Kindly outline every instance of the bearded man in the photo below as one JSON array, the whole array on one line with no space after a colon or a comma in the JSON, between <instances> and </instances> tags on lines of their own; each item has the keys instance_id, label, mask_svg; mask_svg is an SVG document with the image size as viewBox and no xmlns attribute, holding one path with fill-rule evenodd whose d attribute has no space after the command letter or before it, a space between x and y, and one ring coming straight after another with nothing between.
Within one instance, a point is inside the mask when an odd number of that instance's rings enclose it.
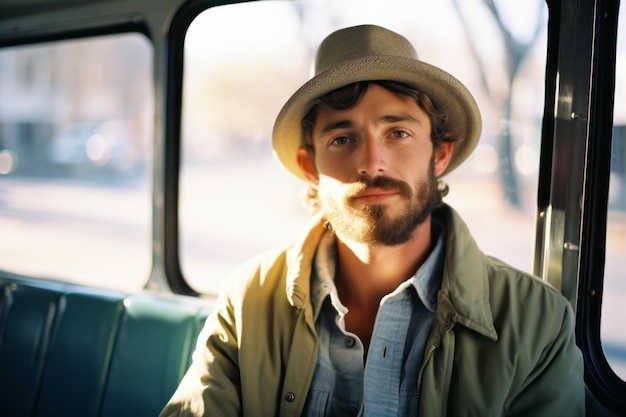
<instances>
[{"instance_id":1,"label":"bearded man","mask_svg":"<svg viewBox=\"0 0 626 417\"><path fill-rule=\"evenodd\" d=\"M280 161L289 171L309 184L309 199L319 212L302 239L293 246L263 254L236 270L231 287L220 296L200 335L192 365L161 416L581 416L585 414L582 356L575 343L573 310L566 299L551 286L482 253L458 214L441 200L447 189L439 180L465 160L477 144L481 128L481 116L470 91L449 73L421 61L406 38L379 26L365 25L338 30L327 37L318 48L315 76L294 93L277 116L273 134L273 147Z\"/></svg>"}]
</instances>

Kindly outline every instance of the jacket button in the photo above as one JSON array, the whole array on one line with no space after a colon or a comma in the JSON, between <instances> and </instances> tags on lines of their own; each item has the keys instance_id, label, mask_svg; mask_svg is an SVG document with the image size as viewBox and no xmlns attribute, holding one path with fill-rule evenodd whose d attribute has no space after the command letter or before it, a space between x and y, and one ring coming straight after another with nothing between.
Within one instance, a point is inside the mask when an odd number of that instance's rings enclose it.
<instances>
[{"instance_id":1,"label":"jacket button","mask_svg":"<svg viewBox=\"0 0 626 417\"><path fill-rule=\"evenodd\" d=\"M345 345L349 348L353 347L354 346L356 342L354 338L352 337L346 337L345 340Z\"/></svg>"},{"instance_id":2,"label":"jacket button","mask_svg":"<svg viewBox=\"0 0 626 417\"><path fill-rule=\"evenodd\" d=\"M294 394L291 392L290 392L285 395L285 400L288 402L293 402L295 399L295 394Z\"/></svg>"}]
</instances>

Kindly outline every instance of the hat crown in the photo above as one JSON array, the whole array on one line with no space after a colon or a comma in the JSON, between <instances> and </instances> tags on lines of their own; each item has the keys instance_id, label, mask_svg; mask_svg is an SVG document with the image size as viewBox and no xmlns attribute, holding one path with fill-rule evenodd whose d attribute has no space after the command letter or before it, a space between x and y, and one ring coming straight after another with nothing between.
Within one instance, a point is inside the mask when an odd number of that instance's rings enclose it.
<instances>
[{"instance_id":1,"label":"hat crown","mask_svg":"<svg viewBox=\"0 0 626 417\"><path fill-rule=\"evenodd\" d=\"M319 46L315 60L314 75L317 75L344 62L369 56L395 56L418 59L417 52L406 38L396 33L376 25L360 25L339 30L328 36Z\"/></svg>"}]
</instances>

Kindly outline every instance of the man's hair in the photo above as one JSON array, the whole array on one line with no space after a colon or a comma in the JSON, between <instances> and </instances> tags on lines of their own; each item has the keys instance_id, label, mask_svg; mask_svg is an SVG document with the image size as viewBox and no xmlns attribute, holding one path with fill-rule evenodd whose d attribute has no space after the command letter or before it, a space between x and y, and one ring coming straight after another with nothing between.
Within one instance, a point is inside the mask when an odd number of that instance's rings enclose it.
<instances>
[{"instance_id":1,"label":"man's hair","mask_svg":"<svg viewBox=\"0 0 626 417\"><path fill-rule=\"evenodd\" d=\"M355 105L361 100L370 84L376 84L394 93L412 98L421 109L427 113L431 124L431 139L435 150L443 142L453 142L458 139L458 135L450 129L447 114L440 111L428 96L420 90L404 83L385 80L377 80L373 81L363 81L350 84L330 92L315 100L313 107L308 111L301 122L302 132L301 145L305 147L312 157L316 153L313 141L313 128L316 121L319 103L336 110L342 110L350 108ZM314 211L320 208L317 196L317 189L313 184L309 184L306 193L306 203ZM448 194L449 188L444 182L438 179L438 187L442 197Z\"/></svg>"}]
</instances>

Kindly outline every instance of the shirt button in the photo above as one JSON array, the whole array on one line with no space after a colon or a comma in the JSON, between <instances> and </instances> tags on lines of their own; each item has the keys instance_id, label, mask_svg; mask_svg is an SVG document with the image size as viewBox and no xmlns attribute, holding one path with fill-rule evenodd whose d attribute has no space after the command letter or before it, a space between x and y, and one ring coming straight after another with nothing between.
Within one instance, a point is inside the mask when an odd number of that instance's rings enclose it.
<instances>
[{"instance_id":1,"label":"shirt button","mask_svg":"<svg viewBox=\"0 0 626 417\"><path fill-rule=\"evenodd\" d=\"M349 348L353 347L355 344L356 343L354 338L352 337L346 337L345 340L345 345Z\"/></svg>"},{"instance_id":2,"label":"shirt button","mask_svg":"<svg viewBox=\"0 0 626 417\"><path fill-rule=\"evenodd\" d=\"M356 417L358 414L358 409L355 407L350 407L348 411L349 416L352 417Z\"/></svg>"},{"instance_id":3,"label":"shirt button","mask_svg":"<svg viewBox=\"0 0 626 417\"><path fill-rule=\"evenodd\" d=\"M295 394L291 392L290 392L285 395L285 400L288 402L293 402L295 399Z\"/></svg>"}]
</instances>

